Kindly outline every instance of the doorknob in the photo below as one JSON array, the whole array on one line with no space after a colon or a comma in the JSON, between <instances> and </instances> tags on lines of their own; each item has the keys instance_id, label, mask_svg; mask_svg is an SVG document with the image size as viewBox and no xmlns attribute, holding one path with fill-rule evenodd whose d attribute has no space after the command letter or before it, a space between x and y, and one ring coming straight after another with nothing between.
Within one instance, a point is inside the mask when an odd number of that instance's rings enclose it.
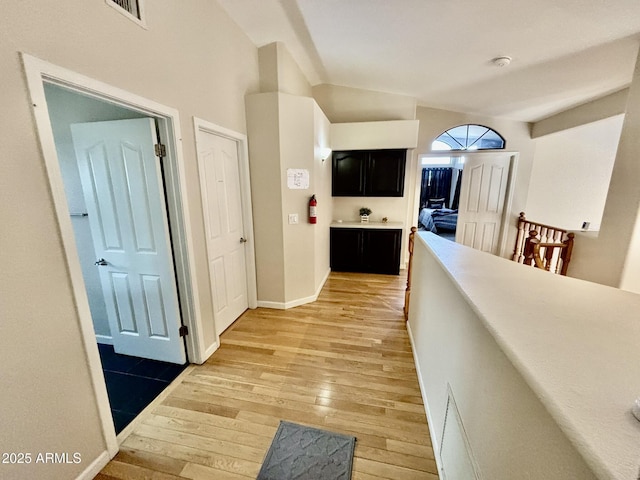
<instances>
[{"instance_id":1,"label":"doorknob","mask_svg":"<svg viewBox=\"0 0 640 480\"><path fill-rule=\"evenodd\" d=\"M246 243L247 241L248 240L242 237L240 239L240 243Z\"/></svg>"},{"instance_id":2,"label":"doorknob","mask_svg":"<svg viewBox=\"0 0 640 480\"><path fill-rule=\"evenodd\" d=\"M108 264L108 262L103 258L99 258L95 263L94 261L94 265L103 266L109 265Z\"/></svg>"}]
</instances>

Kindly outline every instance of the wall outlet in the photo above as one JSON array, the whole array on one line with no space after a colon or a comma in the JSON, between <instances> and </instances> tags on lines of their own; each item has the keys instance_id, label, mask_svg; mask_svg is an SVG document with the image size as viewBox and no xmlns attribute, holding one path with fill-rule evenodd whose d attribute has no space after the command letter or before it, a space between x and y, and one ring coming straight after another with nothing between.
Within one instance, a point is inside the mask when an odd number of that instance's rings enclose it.
<instances>
[{"instance_id":1,"label":"wall outlet","mask_svg":"<svg viewBox=\"0 0 640 480\"><path fill-rule=\"evenodd\" d=\"M299 223L298 218L298 214L289 214L288 217L288 223L291 225L297 224Z\"/></svg>"}]
</instances>

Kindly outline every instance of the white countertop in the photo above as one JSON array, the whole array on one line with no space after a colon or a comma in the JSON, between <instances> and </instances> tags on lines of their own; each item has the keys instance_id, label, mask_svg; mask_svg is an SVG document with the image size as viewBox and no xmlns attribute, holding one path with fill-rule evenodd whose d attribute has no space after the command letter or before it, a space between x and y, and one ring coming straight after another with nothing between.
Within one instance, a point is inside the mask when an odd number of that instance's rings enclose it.
<instances>
[{"instance_id":1,"label":"white countertop","mask_svg":"<svg viewBox=\"0 0 640 480\"><path fill-rule=\"evenodd\" d=\"M640 424L631 413L631 407L640 393L640 295L531 268L523 275L522 265L462 246L428 233L419 233L418 238L435 256L481 319L498 344L599 479L616 480L637 480L640 455Z\"/></svg>"},{"instance_id":2,"label":"white countertop","mask_svg":"<svg viewBox=\"0 0 640 480\"><path fill-rule=\"evenodd\" d=\"M359 221L333 221L329 227L336 228L359 228L382 229L403 229L405 225L401 222L385 222L387 223L371 221L367 223L363 223Z\"/></svg>"}]
</instances>

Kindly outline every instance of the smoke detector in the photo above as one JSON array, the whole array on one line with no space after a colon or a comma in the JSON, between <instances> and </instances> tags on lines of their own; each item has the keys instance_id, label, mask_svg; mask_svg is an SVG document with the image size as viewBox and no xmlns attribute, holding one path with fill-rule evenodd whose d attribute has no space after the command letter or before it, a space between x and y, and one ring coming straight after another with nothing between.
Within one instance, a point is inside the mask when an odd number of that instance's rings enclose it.
<instances>
[{"instance_id":1,"label":"smoke detector","mask_svg":"<svg viewBox=\"0 0 640 480\"><path fill-rule=\"evenodd\" d=\"M504 67L510 64L512 58L508 56L500 56L491 60L492 63L496 66L500 67Z\"/></svg>"}]
</instances>

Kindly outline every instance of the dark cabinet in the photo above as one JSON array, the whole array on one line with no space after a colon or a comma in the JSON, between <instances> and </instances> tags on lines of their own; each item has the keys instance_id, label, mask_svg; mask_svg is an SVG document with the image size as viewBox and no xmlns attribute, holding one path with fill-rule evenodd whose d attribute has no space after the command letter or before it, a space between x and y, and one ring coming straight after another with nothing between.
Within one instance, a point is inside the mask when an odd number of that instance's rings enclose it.
<instances>
[{"instance_id":1,"label":"dark cabinet","mask_svg":"<svg viewBox=\"0 0 640 480\"><path fill-rule=\"evenodd\" d=\"M402 229L347 228L331 228L330 239L330 265L332 270L337 271L391 274L399 275Z\"/></svg>"},{"instance_id":2,"label":"dark cabinet","mask_svg":"<svg viewBox=\"0 0 640 480\"><path fill-rule=\"evenodd\" d=\"M373 150L337 151L333 153L332 162L332 196L381 196L396 197L403 196L406 159L406 150L402 149L392 150Z\"/></svg>"}]
</instances>

